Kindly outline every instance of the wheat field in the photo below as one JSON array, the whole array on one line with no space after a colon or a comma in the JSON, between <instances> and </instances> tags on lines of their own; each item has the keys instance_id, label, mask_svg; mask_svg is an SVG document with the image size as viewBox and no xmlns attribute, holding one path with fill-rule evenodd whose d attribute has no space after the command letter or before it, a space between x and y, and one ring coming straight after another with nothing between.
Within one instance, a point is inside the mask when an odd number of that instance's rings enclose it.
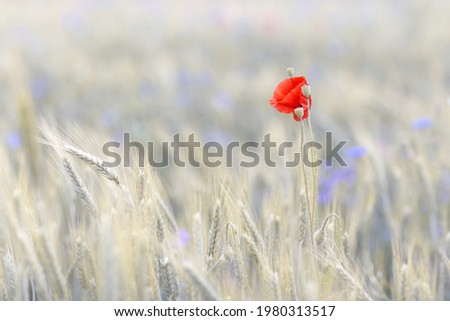
<instances>
[{"instance_id":1,"label":"wheat field","mask_svg":"<svg viewBox=\"0 0 450 321\"><path fill-rule=\"evenodd\" d=\"M124 1L20 1L0 1L0 165L0 300L449 300L450 294L450 74L449 1L291 1ZM315 140L323 143L327 132L332 132L334 141L346 141L341 153L348 166L290 167L285 166L225 167L139 167L134 156L131 166L105 167L102 146L109 141L122 142L125 131L136 141L158 143L194 133L202 142L261 141L268 132L276 143L291 141L297 147L313 138L305 122L296 122L272 108L268 102L278 82L287 77L287 66L309 79L313 100L310 123ZM316 157L327 157L320 150Z\"/></svg>"}]
</instances>

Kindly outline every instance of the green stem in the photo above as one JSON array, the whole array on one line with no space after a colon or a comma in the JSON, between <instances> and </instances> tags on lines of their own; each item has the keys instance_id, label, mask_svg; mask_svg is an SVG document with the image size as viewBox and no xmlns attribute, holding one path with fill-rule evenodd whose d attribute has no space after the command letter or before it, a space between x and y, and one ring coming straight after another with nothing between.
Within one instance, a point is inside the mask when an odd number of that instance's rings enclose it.
<instances>
[{"instance_id":1,"label":"green stem","mask_svg":"<svg viewBox=\"0 0 450 321\"><path fill-rule=\"evenodd\" d=\"M315 257L315 246L313 237L314 233L314 220L313 213L311 210L311 203L309 194L308 181L305 165L302 159L301 164L301 166L304 182L308 210L309 222L309 231L311 243L313 254ZM303 152L304 140L304 132L303 123L301 123L301 152Z\"/></svg>"},{"instance_id":2,"label":"green stem","mask_svg":"<svg viewBox=\"0 0 450 321\"><path fill-rule=\"evenodd\" d=\"M313 215L318 217L317 208L318 186L318 170L316 166L313 166L312 170L313 176ZM308 117L307 121L309 129L311 142L315 140L314 139L310 117ZM317 160L316 150L313 147L312 152L313 163L315 163Z\"/></svg>"}]
</instances>

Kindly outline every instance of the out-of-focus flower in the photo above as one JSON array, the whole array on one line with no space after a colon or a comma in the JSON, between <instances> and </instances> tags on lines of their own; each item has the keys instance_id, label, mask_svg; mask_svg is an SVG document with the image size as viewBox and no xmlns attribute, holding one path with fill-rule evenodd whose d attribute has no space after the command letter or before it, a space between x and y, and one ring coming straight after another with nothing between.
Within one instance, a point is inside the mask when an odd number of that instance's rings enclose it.
<instances>
[{"instance_id":1,"label":"out-of-focus flower","mask_svg":"<svg viewBox=\"0 0 450 321\"><path fill-rule=\"evenodd\" d=\"M178 232L177 242L179 247L182 248L186 248L188 245L189 241L191 237L189 233L185 230L183 229L179 229Z\"/></svg>"},{"instance_id":2,"label":"out-of-focus flower","mask_svg":"<svg viewBox=\"0 0 450 321\"><path fill-rule=\"evenodd\" d=\"M367 150L362 146L356 146L352 147L351 146L348 150L347 148L346 155L347 157L353 159L361 158L363 156L367 153Z\"/></svg>"},{"instance_id":3,"label":"out-of-focus flower","mask_svg":"<svg viewBox=\"0 0 450 321\"><path fill-rule=\"evenodd\" d=\"M433 125L433 121L431 118L427 117L423 117L415 120L412 123L412 127L416 128L417 129L425 129L429 128Z\"/></svg>"},{"instance_id":4,"label":"out-of-focus flower","mask_svg":"<svg viewBox=\"0 0 450 321\"><path fill-rule=\"evenodd\" d=\"M292 114L295 120L298 121L308 118L312 102L309 86L305 77L301 76L297 77L291 77L286 79L279 83L274 92L273 96L268 102L281 113ZM301 114L294 111L298 108L303 108L303 114L301 118L296 114ZM294 73L289 68L290 74ZM304 94L310 95L307 98Z\"/></svg>"},{"instance_id":5,"label":"out-of-focus flower","mask_svg":"<svg viewBox=\"0 0 450 321\"><path fill-rule=\"evenodd\" d=\"M8 147L15 150L20 148L22 144L22 141L21 136L19 132L10 132L6 134L6 143Z\"/></svg>"},{"instance_id":6,"label":"out-of-focus flower","mask_svg":"<svg viewBox=\"0 0 450 321\"><path fill-rule=\"evenodd\" d=\"M356 172L354 168L340 168L321 178L319 184L318 199L318 203L322 205L330 203L333 200L336 188L341 184L353 184L356 177Z\"/></svg>"}]
</instances>

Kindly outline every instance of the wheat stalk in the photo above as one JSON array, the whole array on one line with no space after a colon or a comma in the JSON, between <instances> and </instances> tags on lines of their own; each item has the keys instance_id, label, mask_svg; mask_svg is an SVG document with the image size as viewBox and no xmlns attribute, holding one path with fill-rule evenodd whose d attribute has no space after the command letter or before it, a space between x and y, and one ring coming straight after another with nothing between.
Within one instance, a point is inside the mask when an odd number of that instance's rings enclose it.
<instances>
[{"instance_id":1,"label":"wheat stalk","mask_svg":"<svg viewBox=\"0 0 450 321\"><path fill-rule=\"evenodd\" d=\"M204 299L208 301L215 301L219 300L219 296L209 283L205 280L203 276L196 271L192 266L192 265L186 262L183 265L184 270L194 283L200 291Z\"/></svg>"},{"instance_id":2,"label":"wheat stalk","mask_svg":"<svg viewBox=\"0 0 450 321\"><path fill-rule=\"evenodd\" d=\"M245 241L250 249L250 253L255 257L260 269L262 276L264 287L264 297L267 299L272 298L272 294L273 292L276 280L275 280L273 275L274 271L271 270L268 259L258 246L255 243L252 237L247 234L243 234L242 237ZM278 295L277 293L274 294Z\"/></svg>"},{"instance_id":3,"label":"wheat stalk","mask_svg":"<svg viewBox=\"0 0 450 321\"><path fill-rule=\"evenodd\" d=\"M193 221L193 237L195 252L198 257L200 263L203 268L206 261L205 259L204 242L202 223L201 214L197 212L194 216ZM204 268L201 269L204 270Z\"/></svg>"},{"instance_id":4,"label":"wheat stalk","mask_svg":"<svg viewBox=\"0 0 450 321\"><path fill-rule=\"evenodd\" d=\"M58 257L55 251L54 244L56 243L50 243L49 236L47 236L40 230L39 236L43 244L42 248L46 258L45 262L49 266L49 270L52 271L50 280L52 285L52 288L58 296L57 299L69 299L67 288L67 283L64 275L62 271L61 266L57 263L59 263Z\"/></svg>"},{"instance_id":5,"label":"wheat stalk","mask_svg":"<svg viewBox=\"0 0 450 321\"><path fill-rule=\"evenodd\" d=\"M33 278L37 283L32 282L33 286L37 286L34 289L37 299L48 299L48 293L47 280L46 276L45 271L37 255L36 251L30 238L27 234L21 231L18 231L17 236L22 245L22 247L27 256L27 260L29 264Z\"/></svg>"},{"instance_id":6,"label":"wheat stalk","mask_svg":"<svg viewBox=\"0 0 450 321\"><path fill-rule=\"evenodd\" d=\"M158 192L156 190L155 195L157 202L163 211L169 224L170 229L174 232L178 231L178 227L176 221L176 220L166 204L163 200Z\"/></svg>"}]
</instances>

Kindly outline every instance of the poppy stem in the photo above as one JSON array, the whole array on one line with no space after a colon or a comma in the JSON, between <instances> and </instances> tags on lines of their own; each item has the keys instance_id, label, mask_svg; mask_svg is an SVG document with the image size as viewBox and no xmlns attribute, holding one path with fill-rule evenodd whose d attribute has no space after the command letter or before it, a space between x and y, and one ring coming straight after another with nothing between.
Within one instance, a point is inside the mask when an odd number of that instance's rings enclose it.
<instances>
[{"instance_id":1,"label":"poppy stem","mask_svg":"<svg viewBox=\"0 0 450 321\"><path fill-rule=\"evenodd\" d=\"M316 282L319 282L318 257L316 250L316 246L314 238L314 234L316 222L316 216L314 212L314 204L315 200L314 195L310 195L313 197L310 197L309 190L308 174L306 171L306 167L302 159L301 164L303 177L307 204L309 220L309 232L311 248L311 252L312 252L310 264L312 275ZM304 125L301 121L301 147L303 150L305 136ZM313 170L313 184L314 182L314 167ZM313 189L313 194L314 194L314 187Z\"/></svg>"},{"instance_id":2,"label":"poppy stem","mask_svg":"<svg viewBox=\"0 0 450 321\"><path fill-rule=\"evenodd\" d=\"M313 215L317 216L318 215L317 211L317 207L318 181L318 170L316 165L313 165L312 169L313 179ZM309 116L307 120L308 127L309 129L310 139L313 143L314 142L314 138L310 117L312 116ZM317 160L316 150L313 147L312 152L312 160L313 164L315 164Z\"/></svg>"},{"instance_id":3,"label":"poppy stem","mask_svg":"<svg viewBox=\"0 0 450 321\"><path fill-rule=\"evenodd\" d=\"M311 209L311 202L309 190L308 177L305 165L303 161L301 161L301 166L305 189L307 203L309 222L309 231L312 249L314 254L315 254L315 246L313 238L314 230L314 218L313 213ZM303 149L304 143L304 136L305 138L303 122L300 123L301 127L301 140L300 145L302 150Z\"/></svg>"}]
</instances>

